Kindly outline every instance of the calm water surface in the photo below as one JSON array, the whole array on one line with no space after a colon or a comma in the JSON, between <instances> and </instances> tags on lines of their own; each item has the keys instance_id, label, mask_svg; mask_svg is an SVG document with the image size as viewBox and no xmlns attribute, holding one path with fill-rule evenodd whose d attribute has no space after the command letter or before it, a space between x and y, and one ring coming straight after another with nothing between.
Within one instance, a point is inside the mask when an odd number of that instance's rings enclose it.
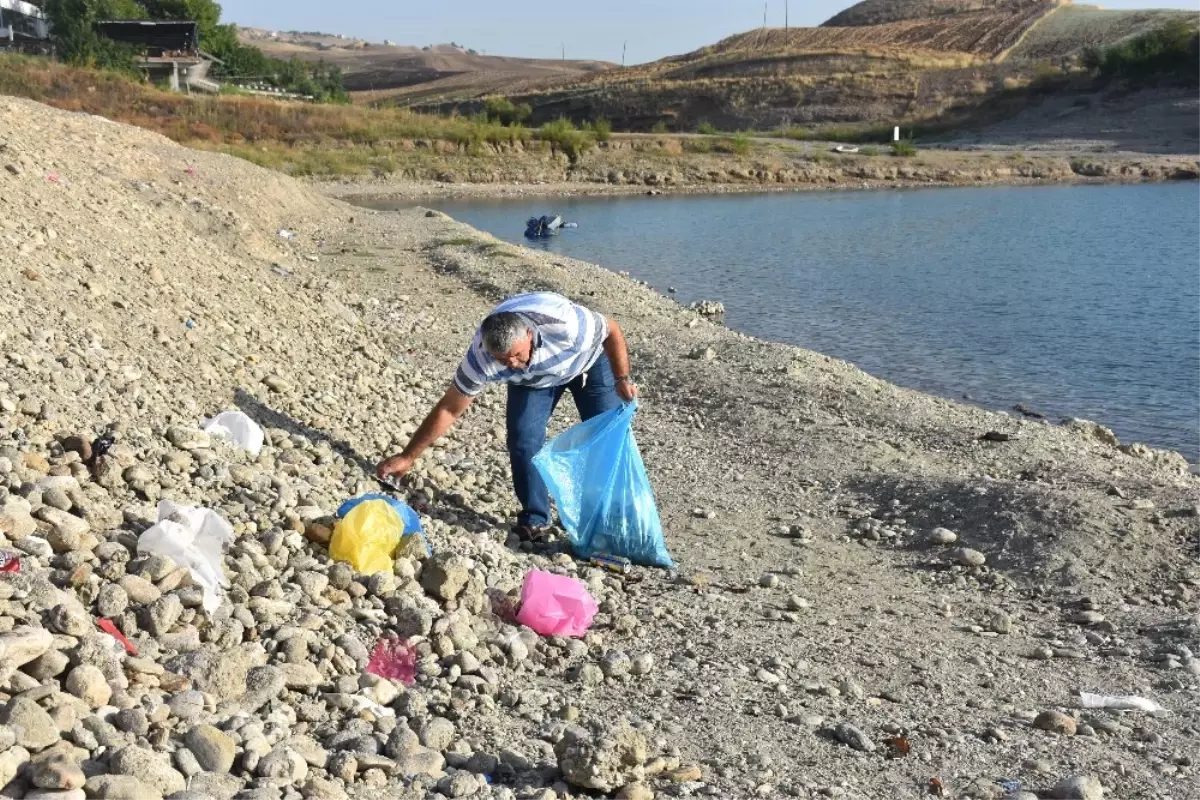
<instances>
[{"instance_id":1,"label":"calm water surface","mask_svg":"<svg viewBox=\"0 0 1200 800\"><path fill-rule=\"evenodd\" d=\"M661 290L676 286L680 302L714 298L726 304L726 324L755 336L794 344L853 362L873 375L910 387L1006 410L1018 402L1055 418L1067 416L1090 418L1113 428L1122 439L1180 450L1195 464L1200 453L1200 191L1194 184L953 189L755 195L442 201L435 205L461 221L522 245L526 218L555 211L580 226L536 246L635 275Z\"/></svg>"}]
</instances>

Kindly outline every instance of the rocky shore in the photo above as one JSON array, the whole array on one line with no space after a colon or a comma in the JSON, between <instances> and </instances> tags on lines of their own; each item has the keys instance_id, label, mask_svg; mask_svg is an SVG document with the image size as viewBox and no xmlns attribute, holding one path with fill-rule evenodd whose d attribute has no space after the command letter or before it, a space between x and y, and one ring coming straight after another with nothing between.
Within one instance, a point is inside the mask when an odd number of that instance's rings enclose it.
<instances>
[{"instance_id":1,"label":"rocky shore","mask_svg":"<svg viewBox=\"0 0 1200 800\"><path fill-rule=\"evenodd\" d=\"M1102 426L1081 419L1050 423L998 414L901 389L821 354L751 339L603 268L515 248L434 212L376 213L325 198L300 183L228 157L188 150L148 131L0 97L0 653L0 796L44 800L87 798L506 798L658 797L781 798L1194 798L1200 786L1200 584L1197 480L1179 455L1121 442ZM377 488L369 468L403 442L444 387L478 319L504 294L552 288L621 320L645 399L635 425L679 572L640 569L624 577L574 561L561 541L523 547L505 537L513 506L503 445L503 392L491 391L418 467L404 495L421 514L435 555L397 558L394 572L360 576L321 545L341 501ZM220 564L228 586L214 612L188 569L137 547L162 499L214 510L235 534ZM532 568L578 576L601 605L584 639L545 638L514 624L508 610ZM237 407L266 428L266 445L256 457L200 430L203 419ZM400 636L417 656L412 685L366 672L377 640ZM1146 697L1164 711L1082 708L1079 691ZM128 649L99 626L103 619L128 640Z\"/></svg>"},{"instance_id":2,"label":"rocky shore","mask_svg":"<svg viewBox=\"0 0 1200 800\"><path fill-rule=\"evenodd\" d=\"M900 158L887 155L887 148L871 148L874 155L832 153L829 143L800 143L783 140L755 139L755 149L744 157L695 153L680 148L705 141L700 137L656 141L652 136L614 142L589 152L575 165L564 156L513 149L476 158L444 152L420 168L410 168L390 176L313 179L314 188L327 195L359 203L445 197L491 197L545 195L599 195L719 193L949 187L1194 180L1200 178L1200 160L1196 156L1106 152L1064 145L1061 151L973 146L968 149L922 149L916 157Z\"/></svg>"}]
</instances>

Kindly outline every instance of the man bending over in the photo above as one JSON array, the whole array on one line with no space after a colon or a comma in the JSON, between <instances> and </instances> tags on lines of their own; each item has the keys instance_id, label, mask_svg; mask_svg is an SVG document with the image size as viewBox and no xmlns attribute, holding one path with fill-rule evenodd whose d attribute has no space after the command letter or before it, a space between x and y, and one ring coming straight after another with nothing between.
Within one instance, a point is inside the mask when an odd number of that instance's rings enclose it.
<instances>
[{"instance_id":1,"label":"man bending over","mask_svg":"<svg viewBox=\"0 0 1200 800\"><path fill-rule=\"evenodd\" d=\"M499 304L483 321L448 390L425 419L402 452L379 463L376 473L382 478L406 475L422 452L446 433L490 382L508 383L506 430L515 493L522 506L515 531L521 539L537 539L550 524L549 492L531 460L544 444L549 419L564 392L570 390L581 419L586 420L634 399L639 391L630 378L628 352L622 330L616 322L551 292L516 295Z\"/></svg>"}]
</instances>

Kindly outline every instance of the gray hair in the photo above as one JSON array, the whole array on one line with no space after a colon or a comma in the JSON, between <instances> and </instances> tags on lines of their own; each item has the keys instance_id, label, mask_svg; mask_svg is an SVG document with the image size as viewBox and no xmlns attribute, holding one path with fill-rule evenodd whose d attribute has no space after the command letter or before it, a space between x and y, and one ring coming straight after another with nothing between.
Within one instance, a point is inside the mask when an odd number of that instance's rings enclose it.
<instances>
[{"instance_id":1,"label":"gray hair","mask_svg":"<svg viewBox=\"0 0 1200 800\"><path fill-rule=\"evenodd\" d=\"M496 354L504 354L511 350L518 340L530 331L530 326L526 319L514 312L499 312L488 316L483 322L480 329L483 345L488 352Z\"/></svg>"}]
</instances>

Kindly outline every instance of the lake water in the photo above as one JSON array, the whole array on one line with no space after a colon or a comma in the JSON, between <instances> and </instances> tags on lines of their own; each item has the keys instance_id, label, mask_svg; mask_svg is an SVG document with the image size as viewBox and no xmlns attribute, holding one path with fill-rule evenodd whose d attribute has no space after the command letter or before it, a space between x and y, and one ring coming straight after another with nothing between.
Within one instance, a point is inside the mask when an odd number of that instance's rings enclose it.
<instances>
[{"instance_id":1,"label":"lake water","mask_svg":"<svg viewBox=\"0 0 1200 800\"><path fill-rule=\"evenodd\" d=\"M675 286L681 303L711 298L725 303L727 325L758 337L790 343L852 362L871 374L913 388L1006 410L1019 402L1054 419L1070 416L1092 419L1113 428L1122 439L1179 450L1194 464L1200 457L1200 190L1195 183L1156 185L943 189L905 191L447 201L433 203L455 218L521 245L525 221L530 216L556 212L580 225L536 246L629 273L664 291Z\"/></svg>"}]
</instances>

